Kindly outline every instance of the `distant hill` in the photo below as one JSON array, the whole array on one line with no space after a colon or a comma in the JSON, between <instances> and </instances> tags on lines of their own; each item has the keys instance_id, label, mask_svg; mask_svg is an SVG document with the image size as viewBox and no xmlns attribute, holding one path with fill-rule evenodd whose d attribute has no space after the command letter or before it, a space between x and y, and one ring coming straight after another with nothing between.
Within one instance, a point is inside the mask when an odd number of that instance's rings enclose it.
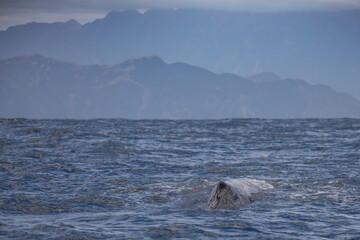
<instances>
[{"instance_id":1,"label":"distant hill","mask_svg":"<svg viewBox=\"0 0 360 240\"><path fill-rule=\"evenodd\" d=\"M142 119L203 119L226 118L305 118L360 117L360 102L348 94L338 93L323 85L312 85L302 80L278 78L275 74L266 73L246 79L232 74L216 74L201 68L183 63L168 64L158 57L147 57L128 60L122 63L113 65L98 65L84 66L37 55L32 55L0 60L0 118L15 117L38 118L119 118Z\"/></svg>"},{"instance_id":2,"label":"distant hill","mask_svg":"<svg viewBox=\"0 0 360 240\"><path fill-rule=\"evenodd\" d=\"M142 14L133 10L121 12L111 12L104 18L82 25L73 20L65 23L55 23L51 24L35 23L12 27L4 31L0 31L0 58L8 58L20 55L37 54L62 59L80 64L111 64L121 62L131 58L153 55L161 56L168 62L180 61L203 67L217 73L229 72L243 76L247 76L263 72L274 72L283 76L289 76L307 80L312 83L326 84L337 90L350 93L360 100L360 11L326 12L247 13L205 10L180 9L176 10L150 10Z\"/></svg>"}]
</instances>

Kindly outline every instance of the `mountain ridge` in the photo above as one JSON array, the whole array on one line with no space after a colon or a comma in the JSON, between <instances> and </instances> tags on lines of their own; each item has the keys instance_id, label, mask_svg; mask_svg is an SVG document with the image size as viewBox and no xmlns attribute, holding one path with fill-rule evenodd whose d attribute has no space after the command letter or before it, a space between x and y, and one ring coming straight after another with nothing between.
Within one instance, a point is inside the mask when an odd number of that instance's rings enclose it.
<instances>
[{"instance_id":1,"label":"mountain ridge","mask_svg":"<svg viewBox=\"0 0 360 240\"><path fill-rule=\"evenodd\" d=\"M202 68L180 62L168 64L159 57L155 56L131 59L118 64L104 65L82 65L37 55L27 55L8 59L0 60L0 117L5 118L14 117L37 118L73 118L77 119L100 118L157 119L208 119L231 118L307 118L360 117L360 102L348 94L339 93L326 86L310 84L303 80L291 79L282 79L278 81L264 81L258 82L232 74L217 74Z\"/></svg>"},{"instance_id":2,"label":"mountain ridge","mask_svg":"<svg viewBox=\"0 0 360 240\"><path fill-rule=\"evenodd\" d=\"M62 59L81 64L113 64L132 58L153 55L158 55L168 62L185 62L218 73L228 72L243 76L248 76L262 72L275 72L280 75L305 79L312 83L326 84L339 91L348 92L360 99L360 46L360 11L321 12L250 13L207 10L183 9L152 9L142 13L135 11L112 12L103 18L86 24L80 25L72 21L61 24L30 24L10 28L5 31L0 31L0 58L4 59L20 55L37 54Z\"/></svg>"}]
</instances>

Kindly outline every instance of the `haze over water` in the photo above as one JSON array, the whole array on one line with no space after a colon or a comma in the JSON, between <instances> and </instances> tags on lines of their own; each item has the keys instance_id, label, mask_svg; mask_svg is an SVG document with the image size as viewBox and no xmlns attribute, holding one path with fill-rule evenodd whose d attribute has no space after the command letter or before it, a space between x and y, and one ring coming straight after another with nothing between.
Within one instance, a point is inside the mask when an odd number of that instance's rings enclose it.
<instances>
[{"instance_id":1,"label":"haze over water","mask_svg":"<svg viewBox=\"0 0 360 240\"><path fill-rule=\"evenodd\" d=\"M0 235L2 239L65 238L133 238L138 239L151 238L164 239L181 237L186 239L205 238L237 238L257 239L261 238L354 239L360 237L360 163L360 120L344 119L274 120L246 119L183 121L81 120L46 120L4 119L0 122ZM233 210L208 210L207 201L212 187L218 180L245 178L256 183L274 186L263 191L252 204Z\"/></svg>"},{"instance_id":2,"label":"haze over water","mask_svg":"<svg viewBox=\"0 0 360 240\"><path fill-rule=\"evenodd\" d=\"M0 239L312 239L360 239L360 2L356 0L272 0L180 1L176 0L146 1L83 0L79 1L18 0L0 2ZM208 202L212 191L219 181L224 181L221 194L214 197L210 208ZM234 205L232 199L246 205L228 210L219 209ZM225 196L224 186L234 189L237 194Z\"/></svg>"}]
</instances>

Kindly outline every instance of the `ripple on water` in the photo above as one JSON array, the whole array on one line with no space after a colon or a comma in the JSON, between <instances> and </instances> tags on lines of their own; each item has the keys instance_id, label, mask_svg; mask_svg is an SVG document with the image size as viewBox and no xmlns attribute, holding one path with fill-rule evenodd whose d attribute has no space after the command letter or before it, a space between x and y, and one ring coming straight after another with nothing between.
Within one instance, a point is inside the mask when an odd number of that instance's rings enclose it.
<instances>
[{"instance_id":1,"label":"ripple on water","mask_svg":"<svg viewBox=\"0 0 360 240\"><path fill-rule=\"evenodd\" d=\"M360 234L360 176L358 172L360 165L360 120L350 119L271 120L251 119L234 119L205 121L137 121L116 119L78 120L46 120L0 119L0 234L7 239L64 238L112 239L125 238L150 238L163 239L173 238L196 239L216 238L225 239L233 238L258 239L303 239L340 238L356 239ZM207 208L207 203L211 189L219 180L245 178L260 186L262 190L253 203L238 209L214 211Z\"/></svg>"}]
</instances>

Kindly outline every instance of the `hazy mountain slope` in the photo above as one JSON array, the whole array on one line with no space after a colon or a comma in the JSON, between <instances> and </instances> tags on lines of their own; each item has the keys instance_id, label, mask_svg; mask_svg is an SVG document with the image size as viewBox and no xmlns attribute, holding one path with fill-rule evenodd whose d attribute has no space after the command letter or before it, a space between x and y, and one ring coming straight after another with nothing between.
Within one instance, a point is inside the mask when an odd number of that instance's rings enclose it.
<instances>
[{"instance_id":1,"label":"hazy mountain slope","mask_svg":"<svg viewBox=\"0 0 360 240\"><path fill-rule=\"evenodd\" d=\"M251 77L262 81L254 81L231 74L216 74L201 68L182 63L167 64L158 57L148 57L129 60L117 65L102 65L82 66L37 55L12 58L0 61L0 117L55 118L127 118L135 119L154 118L188 119L193 118L225 118L248 117L278 118L325 117L360 117L360 102L347 94L337 93L325 86L311 85L301 80L276 80L276 74L265 74ZM265 76L269 76L268 82Z\"/></svg>"},{"instance_id":2,"label":"hazy mountain slope","mask_svg":"<svg viewBox=\"0 0 360 240\"><path fill-rule=\"evenodd\" d=\"M81 26L74 21L52 24L38 24L34 23L9 28L7 31L0 32L0 59L27 54L39 54L83 64L116 63L131 58L149 55L158 55L170 62L181 61L197 65L218 73L230 72L246 76L261 72L275 72L284 76L297 77L315 83L326 84L338 90L348 92L360 98L360 11L334 12L317 12L257 13L256 14L205 10L151 10L141 14L135 11L111 12L106 17Z\"/></svg>"}]
</instances>

